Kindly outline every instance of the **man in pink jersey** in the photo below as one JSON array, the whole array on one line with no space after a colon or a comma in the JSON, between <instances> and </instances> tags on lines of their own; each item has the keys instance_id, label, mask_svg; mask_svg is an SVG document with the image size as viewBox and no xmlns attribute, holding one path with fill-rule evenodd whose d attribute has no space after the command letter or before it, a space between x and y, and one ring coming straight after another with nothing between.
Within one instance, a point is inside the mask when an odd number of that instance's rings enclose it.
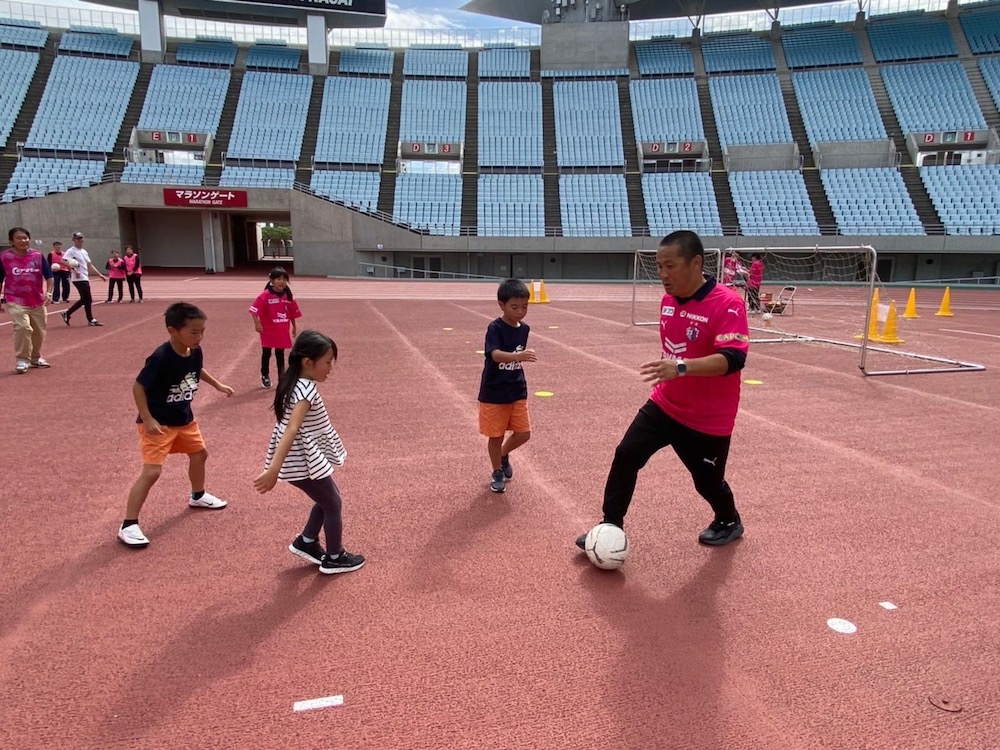
<instances>
[{"instance_id":1,"label":"man in pink jersey","mask_svg":"<svg viewBox=\"0 0 1000 750\"><path fill-rule=\"evenodd\" d=\"M661 358L641 365L640 372L644 380L655 384L651 397L640 409L617 448L606 483L603 507L603 521L621 527L633 496L639 472L656 452L670 445L692 476L696 491L712 506L715 520L698 536L701 543L716 546L727 545L745 532L731 490L724 476L731 438L740 399L740 372L744 366L750 338L745 304L736 292L703 273L704 249L697 233L677 230L663 239L657 251L658 273L665 290L661 305L660 333L662 348ZM583 549L586 535L581 535L575 543Z\"/></svg>"},{"instance_id":2,"label":"man in pink jersey","mask_svg":"<svg viewBox=\"0 0 1000 750\"><path fill-rule=\"evenodd\" d=\"M15 372L22 375L30 368L49 368L49 363L40 356L46 332L47 311L45 305L51 301L53 286L52 272L46 258L31 246L31 236L27 229L15 227L8 232L11 247L0 254L0 305L5 304L12 320L16 363Z\"/></svg>"}]
</instances>

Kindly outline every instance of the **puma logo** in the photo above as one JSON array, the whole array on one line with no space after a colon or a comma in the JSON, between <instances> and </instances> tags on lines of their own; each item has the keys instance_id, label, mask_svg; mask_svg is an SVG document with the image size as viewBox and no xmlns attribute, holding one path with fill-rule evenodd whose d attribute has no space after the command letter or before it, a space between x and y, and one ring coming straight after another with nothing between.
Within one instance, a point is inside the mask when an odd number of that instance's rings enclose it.
<instances>
[{"instance_id":1,"label":"puma logo","mask_svg":"<svg viewBox=\"0 0 1000 750\"><path fill-rule=\"evenodd\" d=\"M734 308L731 308L726 311L737 316L738 318L739 314L738 310Z\"/></svg>"},{"instance_id":2,"label":"puma logo","mask_svg":"<svg viewBox=\"0 0 1000 750\"><path fill-rule=\"evenodd\" d=\"M716 457L711 459L707 458L703 458L703 462L704 462L711 465L715 468L718 457Z\"/></svg>"}]
</instances>

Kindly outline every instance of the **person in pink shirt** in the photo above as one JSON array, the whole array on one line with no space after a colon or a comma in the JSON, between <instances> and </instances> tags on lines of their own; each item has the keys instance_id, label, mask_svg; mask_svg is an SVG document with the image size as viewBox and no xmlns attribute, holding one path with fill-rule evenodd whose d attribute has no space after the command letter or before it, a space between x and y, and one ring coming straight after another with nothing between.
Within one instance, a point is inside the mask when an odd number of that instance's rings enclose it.
<instances>
[{"instance_id":1,"label":"person in pink shirt","mask_svg":"<svg viewBox=\"0 0 1000 750\"><path fill-rule=\"evenodd\" d=\"M747 299L750 313L759 313L761 309L760 304L760 292L764 270L763 253L753 253L747 283Z\"/></svg>"},{"instance_id":2,"label":"person in pink shirt","mask_svg":"<svg viewBox=\"0 0 1000 750\"><path fill-rule=\"evenodd\" d=\"M143 292L141 284L142 270L141 260L139 256L133 249L131 245L127 245L125 249L123 258L125 265L126 275L126 279L130 296L130 303L136 302L136 291L138 294L138 302L143 303Z\"/></svg>"},{"instance_id":3,"label":"person in pink shirt","mask_svg":"<svg viewBox=\"0 0 1000 750\"><path fill-rule=\"evenodd\" d=\"M661 358L640 365L642 379L655 385L649 400L642 406L618 446L606 482L603 507L603 522L622 527L636 487L638 473L654 454L670 445L690 474L697 492L711 505L715 519L698 535L701 543L714 546L729 544L745 531L730 488L725 479L725 469L740 399L741 377L750 341L746 307L736 291L703 274L704 248L697 233L679 230L662 239L657 252L657 269L665 291L661 305ZM575 541L583 549L586 533Z\"/></svg>"},{"instance_id":4,"label":"person in pink shirt","mask_svg":"<svg viewBox=\"0 0 1000 750\"><path fill-rule=\"evenodd\" d=\"M15 350L15 372L22 375L30 368L49 368L49 363L40 356L47 328L47 311L45 305L52 299L53 281L51 269L45 257L31 246L31 236L27 229L15 227L9 231L8 237L11 247L0 253L0 306L6 304L13 326L13 338Z\"/></svg>"},{"instance_id":5,"label":"person in pink shirt","mask_svg":"<svg viewBox=\"0 0 1000 750\"><path fill-rule=\"evenodd\" d=\"M296 335L296 321L301 315L298 305L294 300L289 284L289 276L283 268L277 266L269 273L269 280L264 290L254 301L249 309L256 330L260 336L262 349L261 362L261 383L263 388L271 388L269 373L271 354L273 349L277 368L277 376L279 380L285 369L285 349L291 349L292 340Z\"/></svg>"},{"instance_id":6,"label":"person in pink shirt","mask_svg":"<svg viewBox=\"0 0 1000 750\"><path fill-rule=\"evenodd\" d=\"M59 240L52 243L52 251L48 254L47 258L53 274L54 284L53 303L65 302L69 303L70 275L68 268L63 265L63 257L62 244Z\"/></svg>"},{"instance_id":7,"label":"person in pink shirt","mask_svg":"<svg viewBox=\"0 0 1000 750\"><path fill-rule=\"evenodd\" d=\"M117 287L117 303L121 304L123 296L123 288L126 277L126 266L125 262L119 255L118 250L113 250L111 256L105 265L108 272L108 296L106 302L111 304L115 287Z\"/></svg>"}]
</instances>

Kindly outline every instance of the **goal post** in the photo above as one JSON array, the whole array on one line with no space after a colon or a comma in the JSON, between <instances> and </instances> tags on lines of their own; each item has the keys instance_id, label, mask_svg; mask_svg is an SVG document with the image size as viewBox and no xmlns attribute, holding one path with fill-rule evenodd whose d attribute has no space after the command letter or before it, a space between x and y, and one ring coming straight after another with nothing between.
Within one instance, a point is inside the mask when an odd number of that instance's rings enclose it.
<instances>
[{"instance_id":1,"label":"goal post","mask_svg":"<svg viewBox=\"0 0 1000 750\"><path fill-rule=\"evenodd\" d=\"M633 277L631 323L637 326L658 326L660 322L660 305L664 292L657 268L656 261L657 250L641 249L635 251ZM715 248L705 248L704 273L718 277L721 269L722 250Z\"/></svg>"},{"instance_id":2,"label":"goal post","mask_svg":"<svg viewBox=\"0 0 1000 750\"><path fill-rule=\"evenodd\" d=\"M744 297L750 320L751 344L801 343L857 350L857 366L866 376L981 371L984 365L962 361L942 350L948 345L924 323L904 319L900 290L886 288L877 275L877 251L870 245L850 246L770 247L742 247L711 251L717 254L710 260L706 249L706 273L728 281ZM659 299L663 296L655 264L655 251L636 251L633 299L633 324L644 325L659 321ZM641 303L644 287L651 287L654 281L660 292L652 313ZM763 276L758 290L746 286L752 277L750 268L756 260Z\"/></svg>"}]
</instances>

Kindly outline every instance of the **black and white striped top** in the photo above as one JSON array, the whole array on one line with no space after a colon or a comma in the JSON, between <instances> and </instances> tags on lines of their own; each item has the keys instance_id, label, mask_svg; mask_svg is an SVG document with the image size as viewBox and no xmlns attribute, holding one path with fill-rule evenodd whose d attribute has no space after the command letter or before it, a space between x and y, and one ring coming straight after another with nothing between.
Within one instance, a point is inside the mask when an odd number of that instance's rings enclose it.
<instances>
[{"instance_id":1,"label":"black and white striped top","mask_svg":"<svg viewBox=\"0 0 1000 750\"><path fill-rule=\"evenodd\" d=\"M347 452L338 434L332 425L315 381L301 377L294 387L283 418L274 426L264 468L270 467L277 447L287 427L292 410L301 401L310 401L310 407L279 472L278 479L286 481L309 479L321 479L331 475L335 466L343 466Z\"/></svg>"}]
</instances>

